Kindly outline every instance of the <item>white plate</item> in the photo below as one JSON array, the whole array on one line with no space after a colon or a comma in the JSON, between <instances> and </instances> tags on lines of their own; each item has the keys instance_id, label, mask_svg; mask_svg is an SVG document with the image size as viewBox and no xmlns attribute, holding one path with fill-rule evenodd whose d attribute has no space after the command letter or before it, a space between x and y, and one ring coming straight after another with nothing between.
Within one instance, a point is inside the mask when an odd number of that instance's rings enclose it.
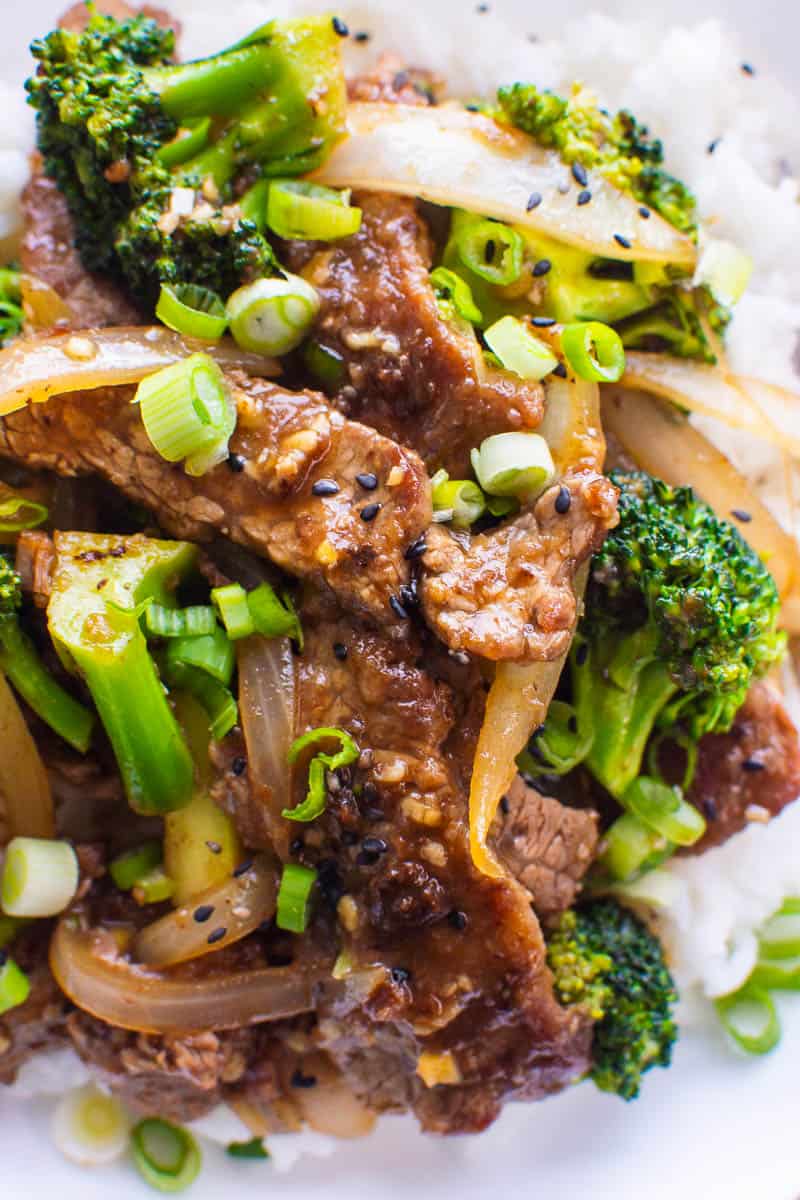
<instances>
[{"instance_id":1,"label":"white plate","mask_svg":"<svg viewBox=\"0 0 800 1200\"><path fill-rule=\"evenodd\" d=\"M678 1045L672 1070L648 1075L641 1100L628 1106L585 1085L541 1105L509 1108L491 1131L481 1137L446 1141L420 1137L411 1120L385 1119L369 1141L339 1145L329 1157L303 1159L289 1175L276 1176L272 1165L233 1162L215 1147L207 1147L205 1170L190 1194L197 1200L214 1200L230 1194L241 1200L276 1191L287 1200L370 1200L399 1192L452 1200L484 1200L488 1196L545 1200L674 1200L676 1194L691 1200L796 1200L800 1195L797 1064L800 1060L800 996L780 1001L785 1036L779 1052L764 1059L746 1060L733 1054L712 1021L706 1031L688 1030ZM153 1194L127 1164L88 1172L66 1163L50 1143L48 1103L14 1104L0 1087L0 1193L42 1200L57 1193L61 1200L131 1200ZM748 56L762 71L768 61L790 84L795 80L800 14L796 0L669 0L670 22L720 15L743 32ZM0 79L21 79L28 71L22 57L29 38L46 31L62 5L52 0L2 0L3 36L0 46ZM493 7L546 35L563 19L596 8L596 4L567 0L538 9L528 0L495 0ZM453 10L453 38L480 38L473 0L407 0L408 18L434 4L439 11ZM637 17L668 8L648 0L605 0L605 13ZM266 19L271 6L231 0L229 10L247 7ZM359 27L368 27L370 6L359 5Z\"/></svg>"}]
</instances>

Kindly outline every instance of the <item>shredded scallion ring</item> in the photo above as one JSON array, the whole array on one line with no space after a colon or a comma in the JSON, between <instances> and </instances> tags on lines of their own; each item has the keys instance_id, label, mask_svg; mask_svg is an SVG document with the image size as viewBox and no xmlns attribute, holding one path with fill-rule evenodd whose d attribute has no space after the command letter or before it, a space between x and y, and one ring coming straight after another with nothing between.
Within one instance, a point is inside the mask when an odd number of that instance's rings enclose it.
<instances>
[{"instance_id":1,"label":"shredded scallion ring","mask_svg":"<svg viewBox=\"0 0 800 1200\"><path fill-rule=\"evenodd\" d=\"M320 299L315 289L301 277L288 274L259 279L238 289L228 298L227 307L233 337L243 349L266 355L284 355L299 345L311 327L320 307Z\"/></svg>"},{"instance_id":2,"label":"shredded scallion ring","mask_svg":"<svg viewBox=\"0 0 800 1200\"><path fill-rule=\"evenodd\" d=\"M138 404L147 435L160 456L171 463L183 460L188 474L200 475L215 462L227 456L228 443L236 424L236 409L220 369L208 355L198 353L147 377L139 384L134 400Z\"/></svg>"},{"instance_id":3,"label":"shredded scallion ring","mask_svg":"<svg viewBox=\"0 0 800 1200\"><path fill-rule=\"evenodd\" d=\"M349 192L340 192L304 181L287 179L271 181L267 203L267 223L273 232L284 239L311 239L321 241L332 241L353 235L361 226L362 210L349 204Z\"/></svg>"},{"instance_id":4,"label":"shredded scallion ring","mask_svg":"<svg viewBox=\"0 0 800 1200\"><path fill-rule=\"evenodd\" d=\"M623 805L657 833L675 844L685 846L692 845L702 837L706 829L705 819L695 807L686 801L678 789L646 776L640 776L632 782L626 790L622 799Z\"/></svg>"},{"instance_id":5,"label":"shredded scallion ring","mask_svg":"<svg viewBox=\"0 0 800 1200\"><path fill-rule=\"evenodd\" d=\"M779 1043L781 1036L781 1026L774 1000L768 991L749 981L737 991L714 1001L722 1026L740 1048L749 1054L760 1055L768 1053Z\"/></svg>"},{"instance_id":6,"label":"shredded scallion ring","mask_svg":"<svg viewBox=\"0 0 800 1200\"><path fill-rule=\"evenodd\" d=\"M49 515L49 510L45 505L22 496L5 496L0 501L0 532L14 533L34 528L46 521Z\"/></svg>"},{"instance_id":7,"label":"shredded scallion ring","mask_svg":"<svg viewBox=\"0 0 800 1200\"><path fill-rule=\"evenodd\" d=\"M187 1130L161 1119L148 1118L136 1124L131 1135L131 1144L133 1161L145 1181L157 1190L164 1192L178 1192L187 1189L198 1175L202 1164L202 1156L196 1140Z\"/></svg>"},{"instance_id":8,"label":"shredded scallion ring","mask_svg":"<svg viewBox=\"0 0 800 1200\"><path fill-rule=\"evenodd\" d=\"M487 282L499 286L507 286L516 282L522 273L524 246L523 239L517 231L502 223L485 219L465 221L456 241L457 250L463 265Z\"/></svg>"},{"instance_id":9,"label":"shredded scallion ring","mask_svg":"<svg viewBox=\"0 0 800 1200\"><path fill-rule=\"evenodd\" d=\"M225 304L215 292L194 284L162 284L156 310L156 317L169 328L181 334L207 341L215 341L222 337L227 327L228 319Z\"/></svg>"},{"instance_id":10,"label":"shredded scallion ring","mask_svg":"<svg viewBox=\"0 0 800 1200\"><path fill-rule=\"evenodd\" d=\"M486 343L505 369L512 371L523 379L537 381L551 373L559 364L559 360L548 345L532 333L525 322L512 316L505 316L485 330L484 337Z\"/></svg>"},{"instance_id":11,"label":"shredded scallion ring","mask_svg":"<svg viewBox=\"0 0 800 1200\"><path fill-rule=\"evenodd\" d=\"M619 334L604 323L591 321L568 324L561 330L561 345L569 366L580 379L597 382L617 382L625 371L625 350Z\"/></svg>"},{"instance_id":12,"label":"shredded scallion ring","mask_svg":"<svg viewBox=\"0 0 800 1200\"><path fill-rule=\"evenodd\" d=\"M555 466L547 443L541 435L534 433L510 432L491 436L470 453L474 472L482 489L491 495L511 496L528 501L543 491L555 479Z\"/></svg>"},{"instance_id":13,"label":"shredded scallion ring","mask_svg":"<svg viewBox=\"0 0 800 1200\"><path fill-rule=\"evenodd\" d=\"M54 916L66 909L74 897L79 884L79 867L75 851L68 841L23 837L15 837L7 846L3 868L0 901L3 911L11 916L40 918Z\"/></svg>"},{"instance_id":14,"label":"shredded scallion ring","mask_svg":"<svg viewBox=\"0 0 800 1200\"><path fill-rule=\"evenodd\" d=\"M278 928L295 933L304 933L307 926L309 914L309 903L312 890L317 878L317 871L298 864L289 863L284 868L277 899L276 924Z\"/></svg>"}]
</instances>

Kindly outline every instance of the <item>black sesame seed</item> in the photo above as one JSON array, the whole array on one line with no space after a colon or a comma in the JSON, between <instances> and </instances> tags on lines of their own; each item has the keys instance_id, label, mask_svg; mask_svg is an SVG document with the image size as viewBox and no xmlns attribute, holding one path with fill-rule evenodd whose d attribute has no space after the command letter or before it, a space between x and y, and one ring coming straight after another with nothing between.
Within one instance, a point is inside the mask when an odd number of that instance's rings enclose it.
<instances>
[{"instance_id":1,"label":"black sesame seed","mask_svg":"<svg viewBox=\"0 0 800 1200\"><path fill-rule=\"evenodd\" d=\"M463 931L466 927L468 923L467 914L459 910L454 910L449 913L447 918L448 922L452 928L458 931Z\"/></svg>"},{"instance_id":2,"label":"black sesame seed","mask_svg":"<svg viewBox=\"0 0 800 1200\"><path fill-rule=\"evenodd\" d=\"M323 497L332 496L338 494L339 490L339 486L333 479L321 479L314 483L311 490L314 496Z\"/></svg>"},{"instance_id":3,"label":"black sesame seed","mask_svg":"<svg viewBox=\"0 0 800 1200\"><path fill-rule=\"evenodd\" d=\"M361 867L374 866L377 861L379 856L375 854L362 849L356 857L355 861L356 865Z\"/></svg>"},{"instance_id":4,"label":"black sesame seed","mask_svg":"<svg viewBox=\"0 0 800 1200\"><path fill-rule=\"evenodd\" d=\"M378 485L378 480L376 474L369 472L357 474L356 477L356 481L365 491L372 491L376 489Z\"/></svg>"},{"instance_id":5,"label":"black sesame seed","mask_svg":"<svg viewBox=\"0 0 800 1200\"><path fill-rule=\"evenodd\" d=\"M366 803L373 803L380 799L380 795L378 789L375 784L370 781L366 781L363 785L361 794Z\"/></svg>"},{"instance_id":6,"label":"black sesame seed","mask_svg":"<svg viewBox=\"0 0 800 1200\"><path fill-rule=\"evenodd\" d=\"M555 318L543 316L535 316L531 318L531 322L535 327L544 328L551 326L555 324Z\"/></svg>"},{"instance_id":7,"label":"black sesame seed","mask_svg":"<svg viewBox=\"0 0 800 1200\"><path fill-rule=\"evenodd\" d=\"M403 607L413 607L417 605L418 601L418 597L416 585L416 577L411 584L402 584L399 591L399 598Z\"/></svg>"},{"instance_id":8,"label":"black sesame seed","mask_svg":"<svg viewBox=\"0 0 800 1200\"><path fill-rule=\"evenodd\" d=\"M484 14L490 11L490 7L488 3L483 2L478 4L476 8L476 12L480 14Z\"/></svg>"},{"instance_id":9,"label":"black sesame seed","mask_svg":"<svg viewBox=\"0 0 800 1200\"><path fill-rule=\"evenodd\" d=\"M470 103L465 105L465 109L470 112L477 113L481 111L480 105L474 103Z\"/></svg>"},{"instance_id":10,"label":"black sesame seed","mask_svg":"<svg viewBox=\"0 0 800 1200\"><path fill-rule=\"evenodd\" d=\"M649 219L651 214L650 210L645 206L640 206L638 210L640 216L644 219Z\"/></svg>"},{"instance_id":11,"label":"black sesame seed","mask_svg":"<svg viewBox=\"0 0 800 1200\"><path fill-rule=\"evenodd\" d=\"M554 505L555 511L560 515L564 515L569 511L571 504L571 494L569 488L565 485L561 485L559 492L555 500Z\"/></svg>"},{"instance_id":12,"label":"black sesame seed","mask_svg":"<svg viewBox=\"0 0 800 1200\"><path fill-rule=\"evenodd\" d=\"M228 457L227 462L230 470L235 473L240 473L245 469L246 461L242 455L235 453L231 453Z\"/></svg>"},{"instance_id":13,"label":"black sesame seed","mask_svg":"<svg viewBox=\"0 0 800 1200\"><path fill-rule=\"evenodd\" d=\"M369 32L365 31L357 31L354 35L355 42L361 44L365 44L369 41L371 36Z\"/></svg>"},{"instance_id":14,"label":"black sesame seed","mask_svg":"<svg viewBox=\"0 0 800 1200\"><path fill-rule=\"evenodd\" d=\"M304 842L301 837L297 837L290 843L290 852L294 857L298 856L304 847Z\"/></svg>"},{"instance_id":15,"label":"black sesame seed","mask_svg":"<svg viewBox=\"0 0 800 1200\"><path fill-rule=\"evenodd\" d=\"M233 877L238 878L249 872L253 866L253 859L247 859L237 866L233 872Z\"/></svg>"},{"instance_id":16,"label":"black sesame seed","mask_svg":"<svg viewBox=\"0 0 800 1200\"><path fill-rule=\"evenodd\" d=\"M408 618L408 614L405 608L397 596L391 596L389 603L392 610L399 619L404 620Z\"/></svg>"},{"instance_id":17,"label":"black sesame seed","mask_svg":"<svg viewBox=\"0 0 800 1200\"><path fill-rule=\"evenodd\" d=\"M528 198L526 205L526 211L531 211L539 206L542 202L542 195L538 192L532 192Z\"/></svg>"},{"instance_id":18,"label":"black sesame seed","mask_svg":"<svg viewBox=\"0 0 800 1200\"><path fill-rule=\"evenodd\" d=\"M344 661L347 658L348 652L347 646L340 642L333 643L333 652L336 659L340 661Z\"/></svg>"},{"instance_id":19,"label":"black sesame seed","mask_svg":"<svg viewBox=\"0 0 800 1200\"><path fill-rule=\"evenodd\" d=\"M588 189L584 189L578 194L577 201L578 206L582 206L590 202L592 197L592 192Z\"/></svg>"},{"instance_id":20,"label":"black sesame seed","mask_svg":"<svg viewBox=\"0 0 800 1200\"><path fill-rule=\"evenodd\" d=\"M374 502L361 509L359 514L363 522L370 522L375 519L382 506L379 502Z\"/></svg>"},{"instance_id":21,"label":"black sesame seed","mask_svg":"<svg viewBox=\"0 0 800 1200\"><path fill-rule=\"evenodd\" d=\"M502 795L500 802L500 807L501 811L504 815L508 815L510 811L510 803L509 799L507 795Z\"/></svg>"},{"instance_id":22,"label":"black sesame seed","mask_svg":"<svg viewBox=\"0 0 800 1200\"><path fill-rule=\"evenodd\" d=\"M409 982L411 977L411 973L408 969L401 967L393 967L391 970L391 977L393 982L397 984L405 984Z\"/></svg>"},{"instance_id":23,"label":"black sesame seed","mask_svg":"<svg viewBox=\"0 0 800 1200\"><path fill-rule=\"evenodd\" d=\"M247 761L245 757L241 756L237 756L232 760L231 767L232 773L236 776L241 776L245 771L247 767Z\"/></svg>"},{"instance_id":24,"label":"black sesame seed","mask_svg":"<svg viewBox=\"0 0 800 1200\"><path fill-rule=\"evenodd\" d=\"M318 865L318 883L319 889L324 899L332 908L336 907L344 894L345 890L336 862L332 859L324 859Z\"/></svg>"},{"instance_id":25,"label":"black sesame seed","mask_svg":"<svg viewBox=\"0 0 800 1200\"><path fill-rule=\"evenodd\" d=\"M214 841L206 841L206 845L210 852L214 854L220 854L222 848L220 844Z\"/></svg>"},{"instance_id":26,"label":"black sesame seed","mask_svg":"<svg viewBox=\"0 0 800 1200\"><path fill-rule=\"evenodd\" d=\"M707 147L707 152L709 155L713 155L719 144L722 138L716 138L709 143Z\"/></svg>"},{"instance_id":27,"label":"black sesame seed","mask_svg":"<svg viewBox=\"0 0 800 1200\"><path fill-rule=\"evenodd\" d=\"M742 769L747 772L759 772L766 769L765 764L757 759L749 758L743 761L741 765Z\"/></svg>"},{"instance_id":28,"label":"black sesame seed","mask_svg":"<svg viewBox=\"0 0 800 1200\"><path fill-rule=\"evenodd\" d=\"M741 62L741 71L745 74L749 76L754 76L756 73L755 69L751 63L747 62Z\"/></svg>"},{"instance_id":29,"label":"black sesame seed","mask_svg":"<svg viewBox=\"0 0 800 1200\"><path fill-rule=\"evenodd\" d=\"M544 258L535 263L532 269L533 276L537 278L548 274L552 265L550 259Z\"/></svg>"},{"instance_id":30,"label":"black sesame seed","mask_svg":"<svg viewBox=\"0 0 800 1200\"><path fill-rule=\"evenodd\" d=\"M204 923L210 919L214 911L214 907L211 905L201 905L194 910L193 917L194 921L198 923Z\"/></svg>"},{"instance_id":31,"label":"black sesame seed","mask_svg":"<svg viewBox=\"0 0 800 1200\"><path fill-rule=\"evenodd\" d=\"M349 29L345 22L337 16L332 17L332 26L334 31L338 36L343 37L349 36Z\"/></svg>"},{"instance_id":32,"label":"black sesame seed","mask_svg":"<svg viewBox=\"0 0 800 1200\"><path fill-rule=\"evenodd\" d=\"M317 1085L317 1078L313 1075L305 1075L298 1067L294 1072L291 1078L291 1086L300 1089L310 1089Z\"/></svg>"},{"instance_id":33,"label":"black sesame seed","mask_svg":"<svg viewBox=\"0 0 800 1200\"><path fill-rule=\"evenodd\" d=\"M227 932L226 927L218 927L207 937L207 942L210 946L222 940L226 936Z\"/></svg>"},{"instance_id":34,"label":"black sesame seed","mask_svg":"<svg viewBox=\"0 0 800 1200\"><path fill-rule=\"evenodd\" d=\"M369 854L382 855L388 851L388 844L384 839L373 836L368 836L363 839L361 848Z\"/></svg>"},{"instance_id":35,"label":"black sesame seed","mask_svg":"<svg viewBox=\"0 0 800 1200\"><path fill-rule=\"evenodd\" d=\"M487 264L491 264L494 261L496 246L494 239L488 239L485 245L484 257Z\"/></svg>"},{"instance_id":36,"label":"black sesame seed","mask_svg":"<svg viewBox=\"0 0 800 1200\"><path fill-rule=\"evenodd\" d=\"M743 523L748 523L752 521L752 514L745 510L741 509L731 509L731 515L737 520Z\"/></svg>"},{"instance_id":37,"label":"black sesame seed","mask_svg":"<svg viewBox=\"0 0 800 1200\"><path fill-rule=\"evenodd\" d=\"M409 561L419 558L426 553L428 547L423 534L407 547L404 553L404 558Z\"/></svg>"},{"instance_id":38,"label":"black sesame seed","mask_svg":"<svg viewBox=\"0 0 800 1200\"><path fill-rule=\"evenodd\" d=\"M574 162L571 167L571 171L574 179L581 187L585 188L588 183L588 175L585 167L579 162Z\"/></svg>"},{"instance_id":39,"label":"black sesame seed","mask_svg":"<svg viewBox=\"0 0 800 1200\"><path fill-rule=\"evenodd\" d=\"M567 371L566 366L562 363L560 363L553 369L552 374L560 378L567 378Z\"/></svg>"},{"instance_id":40,"label":"black sesame seed","mask_svg":"<svg viewBox=\"0 0 800 1200\"><path fill-rule=\"evenodd\" d=\"M631 241L626 237L620 234L616 233L613 236L618 245L626 249L631 249Z\"/></svg>"},{"instance_id":41,"label":"black sesame seed","mask_svg":"<svg viewBox=\"0 0 800 1200\"><path fill-rule=\"evenodd\" d=\"M584 642L578 647L576 654L575 659L577 665L580 666L584 665L588 657L589 651L588 643Z\"/></svg>"}]
</instances>

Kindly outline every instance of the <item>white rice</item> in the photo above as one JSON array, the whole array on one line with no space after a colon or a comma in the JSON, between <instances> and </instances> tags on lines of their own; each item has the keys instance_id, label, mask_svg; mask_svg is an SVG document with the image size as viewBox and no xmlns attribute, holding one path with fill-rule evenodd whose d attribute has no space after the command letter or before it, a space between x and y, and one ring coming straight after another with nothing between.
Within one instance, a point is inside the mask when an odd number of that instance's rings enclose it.
<instances>
[{"instance_id":1,"label":"white rice","mask_svg":"<svg viewBox=\"0 0 800 1200\"><path fill-rule=\"evenodd\" d=\"M800 126L780 84L763 71L753 77L740 70L745 54L736 37L712 21L667 30L651 10L642 24L623 24L599 13L561 27L557 4L536 15L532 41L530 24L511 27L492 12L460 11L458 33L428 5L429 17L401 0L382 0L381 4L338 4L337 10L353 29L369 31L371 42L346 48L352 69L368 65L382 48L397 51L415 65L433 68L447 81L451 92L465 97L490 94L497 85L524 78L562 90L578 78L596 91L609 107L629 107L664 140L670 169L689 183L699 198L704 224L716 235L732 239L754 259L754 274L749 292L740 305L727 340L732 368L800 391ZM683 993L719 994L737 986L752 968L756 930L787 894L800 892L800 803L767 826L754 826L702 858L677 861L666 868L678 883L676 899L662 919ZM205 53L245 33L269 17L320 10L319 3L270 3L268 14L261 2L229 4L221 21L218 0L171 0L170 8L184 23L183 49L186 57ZM5 115L0 132L0 240L19 222L16 196L26 176L25 153L32 136L18 82L0 83L0 101ZM800 533L779 454L708 421L703 427L756 484L781 521ZM81 1081L77 1060L37 1059L22 1071L17 1089L24 1094L47 1093ZM273 1139L278 1165L289 1165L301 1150L329 1154L333 1141L309 1134L301 1139ZM244 1136L236 1118L220 1110L198 1126L204 1135L223 1141ZM793 714L800 722L800 702L795 694Z\"/></svg>"}]
</instances>

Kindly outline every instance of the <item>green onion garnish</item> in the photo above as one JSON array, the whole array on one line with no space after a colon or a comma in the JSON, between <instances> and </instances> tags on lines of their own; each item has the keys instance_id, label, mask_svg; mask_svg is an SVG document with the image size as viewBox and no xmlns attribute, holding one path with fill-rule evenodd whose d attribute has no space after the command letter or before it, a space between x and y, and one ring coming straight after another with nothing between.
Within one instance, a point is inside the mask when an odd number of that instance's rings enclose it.
<instances>
[{"instance_id":1,"label":"green onion garnish","mask_svg":"<svg viewBox=\"0 0 800 1200\"><path fill-rule=\"evenodd\" d=\"M775 1048L781 1037L781 1027L774 1001L769 992L749 981L737 991L715 1000L715 1006L723 1027L741 1049L751 1054L763 1055Z\"/></svg>"},{"instance_id":2,"label":"green onion garnish","mask_svg":"<svg viewBox=\"0 0 800 1200\"><path fill-rule=\"evenodd\" d=\"M239 1159L264 1160L271 1158L264 1144L263 1138L259 1137L255 1137L246 1142L230 1142L226 1148L226 1153L231 1157Z\"/></svg>"},{"instance_id":3,"label":"green onion garnish","mask_svg":"<svg viewBox=\"0 0 800 1200\"><path fill-rule=\"evenodd\" d=\"M224 630L217 626L212 634L190 637L178 637L170 640L166 651L167 671L174 666L188 666L203 671L219 682L226 686L230 683L235 665L235 653L232 643Z\"/></svg>"},{"instance_id":4,"label":"green onion garnish","mask_svg":"<svg viewBox=\"0 0 800 1200\"><path fill-rule=\"evenodd\" d=\"M69 842L25 837L16 837L7 845L0 889L0 903L4 912L13 917L43 918L57 915L66 909L74 897L79 884L79 867L75 851Z\"/></svg>"},{"instance_id":5,"label":"green onion garnish","mask_svg":"<svg viewBox=\"0 0 800 1200\"><path fill-rule=\"evenodd\" d=\"M455 528L467 528L480 518L486 510L486 498L478 485L470 480L450 480L447 472L440 470L431 478L433 511L433 520L439 522L450 522Z\"/></svg>"},{"instance_id":6,"label":"green onion garnish","mask_svg":"<svg viewBox=\"0 0 800 1200\"><path fill-rule=\"evenodd\" d=\"M23 496L13 495L4 497L0 502L0 532L14 533L33 528L46 521L50 513L46 506Z\"/></svg>"},{"instance_id":7,"label":"green onion garnish","mask_svg":"<svg viewBox=\"0 0 800 1200\"><path fill-rule=\"evenodd\" d=\"M309 902L313 886L317 878L317 871L297 864L288 863L284 868L277 899L276 924L278 928L295 933L302 933L306 930L309 914Z\"/></svg>"},{"instance_id":8,"label":"green onion garnish","mask_svg":"<svg viewBox=\"0 0 800 1200\"><path fill-rule=\"evenodd\" d=\"M142 877L162 863L163 853L161 842L152 840L122 853L112 860L109 866L109 873L115 886L123 891L130 891Z\"/></svg>"},{"instance_id":9,"label":"green onion garnish","mask_svg":"<svg viewBox=\"0 0 800 1200\"><path fill-rule=\"evenodd\" d=\"M282 809L283 817L296 821L308 822L317 818L325 809L325 776L327 769L332 771L355 762L361 751L351 736L343 730L333 727L318 727L295 739L288 752L288 761L292 765L308 747L320 741L339 740L340 748L334 755L319 751L309 763L309 786L305 800L293 809Z\"/></svg>"},{"instance_id":10,"label":"green onion garnish","mask_svg":"<svg viewBox=\"0 0 800 1200\"><path fill-rule=\"evenodd\" d=\"M786 899L781 907L760 930L759 941L760 948L766 957L774 959L786 959L800 956L800 898L792 897Z\"/></svg>"},{"instance_id":11,"label":"green onion garnish","mask_svg":"<svg viewBox=\"0 0 800 1200\"><path fill-rule=\"evenodd\" d=\"M562 349L569 365L577 376L583 380L601 382L614 382L620 380L625 368L625 352L621 338L615 330L599 322L578 322L564 326L561 332Z\"/></svg>"},{"instance_id":12,"label":"green onion garnish","mask_svg":"<svg viewBox=\"0 0 800 1200\"><path fill-rule=\"evenodd\" d=\"M540 380L552 372L559 362L558 358L544 341L533 335L525 322L512 316L505 316L485 330L484 337L487 344L504 368L511 371L526 380Z\"/></svg>"},{"instance_id":13,"label":"green onion garnish","mask_svg":"<svg viewBox=\"0 0 800 1200\"><path fill-rule=\"evenodd\" d=\"M440 308L446 316L450 315L447 307L450 306L457 316L473 324L480 324L482 320L482 313L475 303L469 284L454 271L440 266L430 273L430 281L436 293Z\"/></svg>"},{"instance_id":14,"label":"green onion garnish","mask_svg":"<svg viewBox=\"0 0 800 1200\"><path fill-rule=\"evenodd\" d=\"M257 280L240 288L229 297L227 305L232 333L236 341L243 349L267 355L284 355L299 345L312 325L320 306L320 299L314 288L299 276L286 274Z\"/></svg>"},{"instance_id":15,"label":"green onion garnish","mask_svg":"<svg viewBox=\"0 0 800 1200\"><path fill-rule=\"evenodd\" d=\"M350 194L303 181L287 180L273 180L270 187L267 204L267 224L274 233L285 239L307 239L330 241L350 236L360 229L362 214L361 209L350 206Z\"/></svg>"},{"instance_id":16,"label":"green onion garnish","mask_svg":"<svg viewBox=\"0 0 800 1200\"><path fill-rule=\"evenodd\" d=\"M305 365L322 387L328 391L334 392L345 380L346 370L343 356L336 350L310 339L306 344L303 351L303 357Z\"/></svg>"},{"instance_id":17,"label":"green onion garnish","mask_svg":"<svg viewBox=\"0 0 800 1200\"><path fill-rule=\"evenodd\" d=\"M89 747L95 722L92 712L61 687L45 666L33 642L15 620L0 620L0 669L4 672L15 689L37 715L75 749L85 755Z\"/></svg>"},{"instance_id":18,"label":"green onion garnish","mask_svg":"<svg viewBox=\"0 0 800 1200\"><path fill-rule=\"evenodd\" d=\"M511 432L491 436L483 441L479 449L473 449L471 453L472 465L479 483L485 492L495 495L516 497L522 500L530 500L544 490L555 477L555 468L549 448L543 437L534 433Z\"/></svg>"},{"instance_id":19,"label":"green onion garnish","mask_svg":"<svg viewBox=\"0 0 800 1200\"><path fill-rule=\"evenodd\" d=\"M21 970L13 960L8 957L5 951L0 951L0 1015L24 1003L30 994L30 982L27 975Z\"/></svg>"},{"instance_id":20,"label":"green onion garnish","mask_svg":"<svg viewBox=\"0 0 800 1200\"><path fill-rule=\"evenodd\" d=\"M211 590L211 597L218 610L229 638L235 640L257 633L267 637L289 636L298 642L301 649L303 644L302 628L290 597L285 592L282 601L271 586L265 582L247 594L240 584L233 584Z\"/></svg>"},{"instance_id":21,"label":"green onion garnish","mask_svg":"<svg viewBox=\"0 0 800 1200\"><path fill-rule=\"evenodd\" d=\"M186 336L208 341L216 341L224 335L228 322L227 313L224 302L215 292L195 284L162 284L155 312L158 319L166 326Z\"/></svg>"},{"instance_id":22,"label":"green onion garnish","mask_svg":"<svg viewBox=\"0 0 800 1200\"><path fill-rule=\"evenodd\" d=\"M236 410L221 371L210 357L199 353L150 375L139 384L134 401L138 403L147 435L158 453L170 463L184 460L187 473L198 476L227 457L229 440L236 426Z\"/></svg>"},{"instance_id":23,"label":"green onion garnish","mask_svg":"<svg viewBox=\"0 0 800 1200\"><path fill-rule=\"evenodd\" d=\"M702 837L706 829L706 821L696 808L684 799L680 790L646 776L640 776L629 785L622 798L623 805L657 833L675 844L685 846L692 845Z\"/></svg>"},{"instance_id":24,"label":"green onion garnish","mask_svg":"<svg viewBox=\"0 0 800 1200\"><path fill-rule=\"evenodd\" d=\"M166 681L171 688L178 688L189 693L202 705L208 717L211 735L216 740L222 740L237 724L239 719L237 702L229 688L203 670L174 661L164 663L164 673Z\"/></svg>"},{"instance_id":25,"label":"green onion garnish","mask_svg":"<svg viewBox=\"0 0 800 1200\"><path fill-rule=\"evenodd\" d=\"M524 243L519 233L504 224L486 219L465 221L456 239L456 247L462 263L481 278L491 284L502 286L510 285L518 280L522 271Z\"/></svg>"},{"instance_id":26,"label":"green onion garnish","mask_svg":"<svg viewBox=\"0 0 800 1200\"><path fill-rule=\"evenodd\" d=\"M163 866L159 865L142 875L136 882L132 890L136 902L141 905L160 903L172 898L175 890L174 882L166 873Z\"/></svg>"},{"instance_id":27,"label":"green onion garnish","mask_svg":"<svg viewBox=\"0 0 800 1200\"><path fill-rule=\"evenodd\" d=\"M756 965L748 981L759 987L771 990L786 990L795 991L800 990L800 956L773 959L760 956Z\"/></svg>"},{"instance_id":28,"label":"green onion garnish","mask_svg":"<svg viewBox=\"0 0 800 1200\"><path fill-rule=\"evenodd\" d=\"M534 735L527 749L517 756L517 764L524 773L534 776L549 774L561 776L567 774L586 758L593 743L595 734L593 729L583 729L579 723L577 710L570 704L554 699L548 708L546 722L540 733Z\"/></svg>"},{"instance_id":29,"label":"green onion garnish","mask_svg":"<svg viewBox=\"0 0 800 1200\"><path fill-rule=\"evenodd\" d=\"M237 640L251 635L255 628L245 589L238 582L212 589L211 598L219 614L228 636L232 640Z\"/></svg>"},{"instance_id":30,"label":"green onion garnish","mask_svg":"<svg viewBox=\"0 0 800 1200\"><path fill-rule=\"evenodd\" d=\"M614 880L623 881L629 880L648 867L661 861L671 853L672 848L665 838L643 822L633 813L625 812L615 820L604 836L605 848L598 861L599 866Z\"/></svg>"},{"instance_id":31,"label":"green onion garnish","mask_svg":"<svg viewBox=\"0 0 800 1200\"><path fill-rule=\"evenodd\" d=\"M145 623L148 634L153 637L164 638L193 637L213 634L217 628L216 615L213 607L205 605L196 605L183 608L171 608L151 601L145 608Z\"/></svg>"},{"instance_id":32,"label":"green onion garnish","mask_svg":"<svg viewBox=\"0 0 800 1200\"><path fill-rule=\"evenodd\" d=\"M177 1192L187 1189L198 1175L202 1164L201 1152L193 1136L186 1130L161 1119L147 1118L136 1125L132 1131L131 1142L133 1161L145 1181L157 1190L164 1192Z\"/></svg>"}]
</instances>

